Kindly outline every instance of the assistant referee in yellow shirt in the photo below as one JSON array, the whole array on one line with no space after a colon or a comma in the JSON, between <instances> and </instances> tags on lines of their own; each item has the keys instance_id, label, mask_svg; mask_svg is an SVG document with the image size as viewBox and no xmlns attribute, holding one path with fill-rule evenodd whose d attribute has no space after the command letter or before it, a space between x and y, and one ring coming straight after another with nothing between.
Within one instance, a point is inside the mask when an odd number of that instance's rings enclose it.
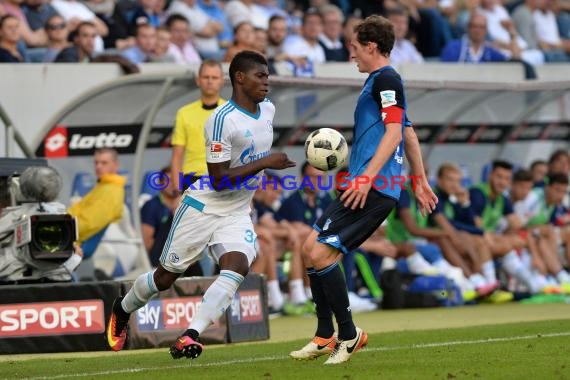
<instances>
[{"instance_id":1,"label":"assistant referee in yellow shirt","mask_svg":"<svg viewBox=\"0 0 570 380\"><path fill-rule=\"evenodd\" d=\"M187 176L192 172L194 178L189 178L182 184L185 189L200 176L207 174L204 131L205 122L217 107L227 102L219 96L224 83L224 77L222 67L219 62L211 60L204 60L200 66L196 82L201 91L201 99L182 107L177 111L174 131L172 136L171 143L173 147L171 164L173 185L175 189L181 189L179 182L179 172Z\"/></svg>"}]
</instances>

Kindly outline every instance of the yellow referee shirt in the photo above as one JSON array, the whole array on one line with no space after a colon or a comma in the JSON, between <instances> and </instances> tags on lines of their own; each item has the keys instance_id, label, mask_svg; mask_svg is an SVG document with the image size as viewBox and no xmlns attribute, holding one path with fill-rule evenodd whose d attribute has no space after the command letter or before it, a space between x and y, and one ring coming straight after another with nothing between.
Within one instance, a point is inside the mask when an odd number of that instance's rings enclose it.
<instances>
[{"instance_id":1,"label":"yellow referee shirt","mask_svg":"<svg viewBox=\"0 0 570 380\"><path fill-rule=\"evenodd\" d=\"M205 148L204 127L205 123L213 112L215 108L209 109L205 109L201 100L199 100L182 107L177 111L175 125L171 141L172 146L185 146L185 152L182 170L185 174L192 173L196 173L195 175L203 175L207 173L206 155ZM220 98L218 101L217 106L224 104L227 100Z\"/></svg>"}]
</instances>

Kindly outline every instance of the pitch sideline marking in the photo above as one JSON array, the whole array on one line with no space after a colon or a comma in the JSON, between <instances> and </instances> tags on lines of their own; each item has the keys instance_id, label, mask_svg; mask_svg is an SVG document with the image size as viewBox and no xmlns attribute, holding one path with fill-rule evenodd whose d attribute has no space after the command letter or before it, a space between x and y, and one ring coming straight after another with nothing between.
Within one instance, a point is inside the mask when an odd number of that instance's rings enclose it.
<instances>
[{"instance_id":1,"label":"pitch sideline marking","mask_svg":"<svg viewBox=\"0 0 570 380\"><path fill-rule=\"evenodd\" d=\"M236 364L260 362L275 360L282 360L290 358L284 354L279 356L269 356L246 359L237 359L225 361L199 364L163 366L159 367L135 368L129 368L117 370L104 371L57 375L36 377L22 378L22 380L51 380L69 378L95 376L105 376L117 374L132 373L137 373L151 371L196 367L205 367L220 366ZM557 333L550 333L509 337L454 341L416 344L401 346L394 346L366 348L360 352L364 353L371 352L392 351L408 349L420 349L461 345L481 344L503 342L544 338L570 336L570 332L561 332Z\"/></svg>"}]
</instances>

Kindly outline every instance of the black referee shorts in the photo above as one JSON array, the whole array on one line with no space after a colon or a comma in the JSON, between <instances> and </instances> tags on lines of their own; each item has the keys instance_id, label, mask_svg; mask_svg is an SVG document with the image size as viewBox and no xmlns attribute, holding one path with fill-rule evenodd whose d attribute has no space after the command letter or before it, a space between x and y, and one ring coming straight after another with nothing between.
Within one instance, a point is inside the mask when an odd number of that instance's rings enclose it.
<instances>
[{"instance_id":1,"label":"black referee shorts","mask_svg":"<svg viewBox=\"0 0 570 380\"><path fill-rule=\"evenodd\" d=\"M353 210L344 206L340 199L336 198L317 221L313 227L319 233L317 241L334 247L346 254L356 249L377 230L396 205L396 200L371 189L368 194L364 207Z\"/></svg>"}]
</instances>

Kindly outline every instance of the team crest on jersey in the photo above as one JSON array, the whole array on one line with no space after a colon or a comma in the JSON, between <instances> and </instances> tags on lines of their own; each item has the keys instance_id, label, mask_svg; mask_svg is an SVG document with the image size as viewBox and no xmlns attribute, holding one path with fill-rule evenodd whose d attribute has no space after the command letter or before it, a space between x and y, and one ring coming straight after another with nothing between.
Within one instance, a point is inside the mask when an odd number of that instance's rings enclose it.
<instances>
[{"instance_id":1,"label":"team crest on jersey","mask_svg":"<svg viewBox=\"0 0 570 380\"><path fill-rule=\"evenodd\" d=\"M385 91L381 91L380 93L381 103L383 108L386 108L397 104L395 91L393 90L387 90Z\"/></svg>"}]
</instances>

